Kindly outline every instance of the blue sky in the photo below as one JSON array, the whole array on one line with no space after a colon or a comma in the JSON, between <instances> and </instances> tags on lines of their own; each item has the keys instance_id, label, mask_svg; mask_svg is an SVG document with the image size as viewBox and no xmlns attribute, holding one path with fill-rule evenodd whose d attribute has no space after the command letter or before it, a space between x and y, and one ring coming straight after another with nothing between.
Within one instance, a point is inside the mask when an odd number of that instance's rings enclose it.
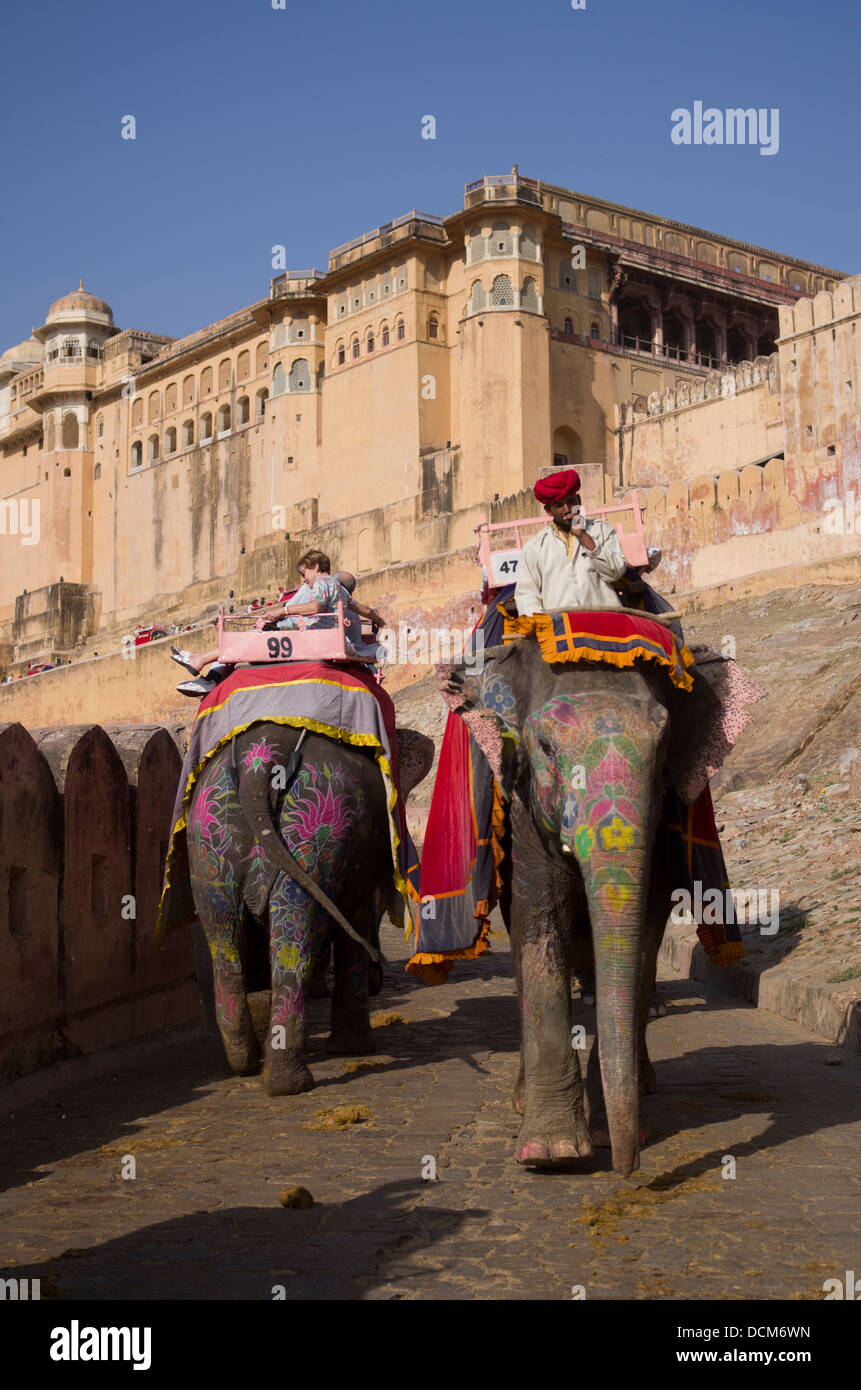
<instances>
[{"instance_id":1,"label":"blue sky","mask_svg":"<svg viewBox=\"0 0 861 1390\"><path fill-rule=\"evenodd\" d=\"M50 302L79 283L111 302L117 324L180 336L267 294L273 243L286 245L288 267L325 266L329 249L413 208L446 216L461 206L464 182L519 166L521 173L851 272L860 271L859 238L857 7L848 0L711 0L588 0L585 11L572 11L571 0L365 0L315 0L274 11L271 0L38 1L5 10L0 61L0 116L4 133L6 205L0 227L4 290L0 302L0 351L43 321ZM707 106L780 108L780 151L770 158L749 147L678 147L669 140L671 111L701 100ZM421 117L431 113L438 123L435 141L420 139ZM121 121L129 113L136 119L136 140L121 139Z\"/></svg>"}]
</instances>

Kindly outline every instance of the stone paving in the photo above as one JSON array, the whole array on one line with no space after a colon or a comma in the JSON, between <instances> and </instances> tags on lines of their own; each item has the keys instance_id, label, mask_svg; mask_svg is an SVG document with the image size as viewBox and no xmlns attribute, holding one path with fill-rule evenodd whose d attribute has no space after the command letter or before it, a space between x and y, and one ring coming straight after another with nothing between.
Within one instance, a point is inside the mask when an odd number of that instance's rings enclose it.
<instances>
[{"instance_id":1,"label":"stone paving","mask_svg":"<svg viewBox=\"0 0 861 1390\"><path fill-rule=\"evenodd\" d=\"M369 1067L323 1055L328 1005L311 1004L310 1054L317 1088L301 1097L269 1100L256 1079L229 1076L213 1039L186 1044L28 1106L5 1123L0 1208L0 1268L42 1280L42 1298L271 1300L281 1289L288 1299L570 1299L576 1285L590 1298L823 1299L823 1281L861 1267L861 1060L782 1019L677 976L662 985L669 1011L649 1027L659 1091L644 1102L652 1136L631 1182L611 1173L607 1151L553 1176L523 1171L512 1160L518 1121L509 1103L517 1068L516 1013L507 940L497 924L492 953L459 967L446 987L428 988L403 975L404 946L389 927L384 944L391 961L376 1012L404 1018L378 1028L380 1050ZM319 1111L362 1106L372 1117L342 1129L315 1129ZM309 1210L283 1209L278 1194L297 1183L309 1189L316 1204ZM590 1027L595 1014L577 1004L574 1018ZM121 1177L127 1154L137 1162L134 1180Z\"/></svg>"}]
</instances>

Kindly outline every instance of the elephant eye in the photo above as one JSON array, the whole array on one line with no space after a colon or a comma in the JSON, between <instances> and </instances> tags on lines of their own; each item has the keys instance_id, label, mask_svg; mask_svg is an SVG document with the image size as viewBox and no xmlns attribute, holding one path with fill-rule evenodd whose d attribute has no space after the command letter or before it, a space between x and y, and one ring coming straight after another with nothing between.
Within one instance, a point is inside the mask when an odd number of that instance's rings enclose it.
<instances>
[{"instance_id":1,"label":"elephant eye","mask_svg":"<svg viewBox=\"0 0 861 1390\"><path fill-rule=\"evenodd\" d=\"M554 754L552 746L547 739L539 738L539 746L542 752L548 757L552 758Z\"/></svg>"}]
</instances>

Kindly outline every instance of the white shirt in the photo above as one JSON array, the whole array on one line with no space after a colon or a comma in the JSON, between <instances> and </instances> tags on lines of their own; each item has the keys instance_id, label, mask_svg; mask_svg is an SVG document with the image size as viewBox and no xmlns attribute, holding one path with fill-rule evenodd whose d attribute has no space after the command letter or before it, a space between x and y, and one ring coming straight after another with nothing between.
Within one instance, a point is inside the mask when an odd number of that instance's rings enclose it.
<instances>
[{"instance_id":1,"label":"white shirt","mask_svg":"<svg viewBox=\"0 0 861 1390\"><path fill-rule=\"evenodd\" d=\"M584 522L588 534L596 543L596 549L591 552L581 545L578 539L569 533L570 551L562 532L552 522L527 541L522 550L514 596L518 612L522 616L554 610L619 607L623 606L611 584L625 573L627 564L616 529L603 521L589 518Z\"/></svg>"}]
</instances>

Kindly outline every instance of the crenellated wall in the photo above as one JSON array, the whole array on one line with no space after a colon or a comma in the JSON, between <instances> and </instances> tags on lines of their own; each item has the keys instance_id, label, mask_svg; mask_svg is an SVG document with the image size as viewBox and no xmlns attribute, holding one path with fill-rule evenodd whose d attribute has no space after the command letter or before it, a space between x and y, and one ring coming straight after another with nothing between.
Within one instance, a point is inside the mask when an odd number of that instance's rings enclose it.
<instances>
[{"instance_id":1,"label":"crenellated wall","mask_svg":"<svg viewBox=\"0 0 861 1390\"><path fill-rule=\"evenodd\" d=\"M737 467L742 460L761 461L784 450L780 369L777 353L712 373L696 381L685 382L619 407L619 447L623 486L649 486Z\"/></svg>"},{"instance_id":2,"label":"crenellated wall","mask_svg":"<svg viewBox=\"0 0 861 1390\"><path fill-rule=\"evenodd\" d=\"M159 952L154 947L154 928L181 759L174 737L166 728L139 725L123 727L65 726L27 731L20 723L0 724L0 1033L0 1087L44 1066L199 1017L192 932L175 931Z\"/></svg>"}]
</instances>

